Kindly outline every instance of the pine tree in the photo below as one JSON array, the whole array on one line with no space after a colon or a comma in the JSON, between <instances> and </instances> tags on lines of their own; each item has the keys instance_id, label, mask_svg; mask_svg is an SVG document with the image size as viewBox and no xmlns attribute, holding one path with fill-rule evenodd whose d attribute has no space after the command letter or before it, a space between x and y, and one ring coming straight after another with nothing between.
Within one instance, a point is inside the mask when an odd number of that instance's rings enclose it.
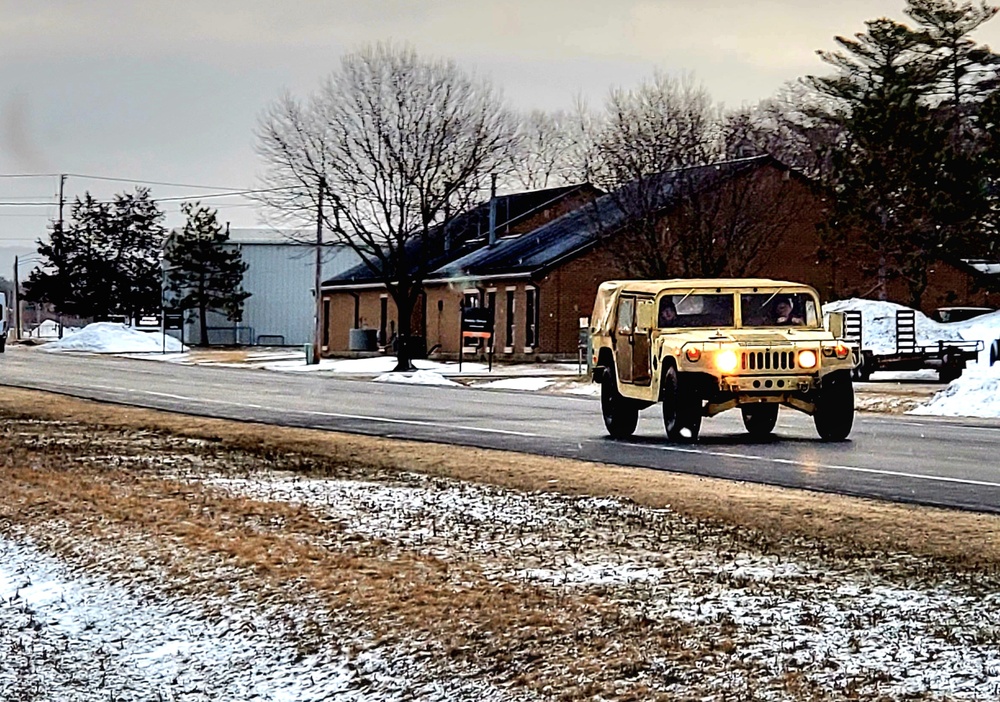
<instances>
[{"instance_id":1,"label":"pine tree","mask_svg":"<svg viewBox=\"0 0 1000 702\"><path fill-rule=\"evenodd\" d=\"M45 259L44 268L34 270L25 284L27 299L52 304L59 312L83 317L101 319L115 314L133 318L140 313L157 309L160 304L160 282L159 261L164 232L162 225L163 214L149 197L149 189L137 188L134 194L120 194L110 203L97 200L88 191L82 198L75 198L66 226L54 225L48 242L40 241L38 251Z\"/></svg>"},{"instance_id":2,"label":"pine tree","mask_svg":"<svg viewBox=\"0 0 1000 702\"><path fill-rule=\"evenodd\" d=\"M196 202L183 204L181 210L187 218L184 228L169 238L164 251L168 290L173 297L171 307L180 310L197 309L199 314L200 344L208 346L207 312L211 310L224 312L230 321L238 322L242 320L243 302L251 295L242 289L243 275L247 269L239 250L227 246L229 235L217 221L217 212Z\"/></svg>"},{"instance_id":3,"label":"pine tree","mask_svg":"<svg viewBox=\"0 0 1000 702\"><path fill-rule=\"evenodd\" d=\"M966 35L995 14L987 6L959 5L952 0L911 0L906 11L921 24L916 30L886 18L867 22L867 31L852 38L836 37L844 52L820 52L822 59L839 70L835 76L807 78L815 90L833 101L827 117L842 129L842 139L834 153L831 183L837 196L834 216L827 225L837 248L845 231L856 231L869 254L861 259L873 260L881 297L887 294L886 282L897 278L907 285L910 305L919 306L928 281L928 270L939 257L965 250L986 206L983 159L968 126L975 104L986 96L992 81L986 68L995 64L991 52L972 43Z\"/></svg>"},{"instance_id":4,"label":"pine tree","mask_svg":"<svg viewBox=\"0 0 1000 702\"><path fill-rule=\"evenodd\" d=\"M124 193L116 196L109 213L110 221L109 238L104 249L111 263L113 294L120 312L135 320L139 315L157 310L161 307L161 251L166 233L162 223L164 215L150 198L148 188L137 188L134 194Z\"/></svg>"}]
</instances>

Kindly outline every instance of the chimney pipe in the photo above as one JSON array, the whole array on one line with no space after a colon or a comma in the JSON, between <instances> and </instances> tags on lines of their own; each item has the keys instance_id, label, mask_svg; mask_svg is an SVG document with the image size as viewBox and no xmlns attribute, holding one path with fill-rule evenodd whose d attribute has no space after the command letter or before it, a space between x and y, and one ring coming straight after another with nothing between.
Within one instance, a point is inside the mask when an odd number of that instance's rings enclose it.
<instances>
[{"instance_id":1,"label":"chimney pipe","mask_svg":"<svg viewBox=\"0 0 1000 702\"><path fill-rule=\"evenodd\" d=\"M494 172L491 176L491 196L489 210L489 245L493 247L496 243L496 188L497 176Z\"/></svg>"}]
</instances>

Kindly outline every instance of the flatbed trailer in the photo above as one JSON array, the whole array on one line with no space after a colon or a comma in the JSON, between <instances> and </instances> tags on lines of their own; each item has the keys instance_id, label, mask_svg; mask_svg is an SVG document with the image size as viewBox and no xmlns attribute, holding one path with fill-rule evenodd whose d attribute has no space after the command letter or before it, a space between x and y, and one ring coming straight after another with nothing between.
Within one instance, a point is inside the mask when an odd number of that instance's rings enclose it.
<instances>
[{"instance_id":1,"label":"flatbed trailer","mask_svg":"<svg viewBox=\"0 0 1000 702\"><path fill-rule=\"evenodd\" d=\"M915 314L914 310L897 310L895 319L896 349L891 352L877 352L862 345L863 325L861 311L849 310L845 313L844 328L845 340L856 342L861 349L860 359L854 371L855 380L867 381L875 371L909 371L927 369L936 369L941 382L950 382L960 376L970 361L975 361L984 347L983 341L939 340L931 344L918 344L916 339Z\"/></svg>"}]
</instances>

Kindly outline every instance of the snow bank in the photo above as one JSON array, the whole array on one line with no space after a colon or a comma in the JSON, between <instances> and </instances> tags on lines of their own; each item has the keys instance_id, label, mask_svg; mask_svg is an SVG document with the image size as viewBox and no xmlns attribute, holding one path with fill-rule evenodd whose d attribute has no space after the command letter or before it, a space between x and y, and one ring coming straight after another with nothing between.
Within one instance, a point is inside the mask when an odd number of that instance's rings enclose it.
<instances>
[{"instance_id":1,"label":"snow bank","mask_svg":"<svg viewBox=\"0 0 1000 702\"><path fill-rule=\"evenodd\" d=\"M1000 311L953 323L940 323L915 310L917 344L931 344L939 340L983 341L983 347L977 362L970 365L961 376L923 405L911 410L910 414L942 416L960 416L990 418L1000 418L1000 364L990 367L990 350L993 343L1000 338ZM861 310L863 327L862 347L878 353L890 353L895 351L895 316L897 311L911 309L895 303L860 299L849 299L829 303L824 306L824 313L851 310Z\"/></svg>"},{"instance_id":2,"label":"snow bank","mask_svg":"<svg viewBox=\"0 0 1000 702\"><path fill-rule=\"evenodd\" d=\"M374 378L374 382L425 385L437 385L460 386L460 384L444 377L439 373L427 370L418 370L411 373L385 373Z\"/></svg>"},{"instance_id":3,"label":"snow bank","mask_svg":"<svg viewBox=\"0 0 1000 702\"><path fill-rule=\"evenodd\" d=\"M855 298L825 304L823 308L824 314L848 310L859 310L862 315L862 348L871 350L877 353L890 353L896 350L895 320L897 311L912 309L896 303ZM920 311L915 311L915 319L918 344L930 344L940 340L962 340L966 338L961 333L962 326L969 322L943 324L929 318Z\"/></svg>"},{"instance_id":4,"label":"snow bank","mask_svg":"<svg viewBox=\"0 0 1000 702\"><path fill-rule=\"evenodd\" d=\"M118 323L101 322L88 325L81 330L63 337L61 340L51 342L43 346L43 350L51 352L71 351L105 353L150 353L166 351L175 352L186 350L184 346L176 339L168 335L164 338L162 334L155 332L141 332Z\"/></svg>"},{"instance_id":5,"label":"snow bank","mask_svg":"<svg viewBox=\"0 0 1000 702\"><path fill-rule=\"evenodd\" d=\"M926 403L911 410L908 414L961 417L1000 418L1000 363L991 367L978 365L966 369L962 376L951 383L943 390L935 395Z\"/></svg>"}]
</instances>

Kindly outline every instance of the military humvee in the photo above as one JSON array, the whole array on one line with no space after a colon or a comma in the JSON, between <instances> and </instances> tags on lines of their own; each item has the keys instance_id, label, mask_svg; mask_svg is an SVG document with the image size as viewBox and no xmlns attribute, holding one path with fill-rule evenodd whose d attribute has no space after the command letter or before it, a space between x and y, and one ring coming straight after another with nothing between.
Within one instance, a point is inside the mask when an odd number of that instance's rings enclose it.
<instances>
[{"instance_id":1,"label":"military humvee","mask_svg":"<svg viewBox=\"0 0 1000 702\"><path fill-rule=\"evenodd\" d=\"M841 339L842 316L831 315L833 333L824 328L819 298L814 288L796 283L763 279L679 279L654 281L609 281L599 287L590 327L594 382L600 382L603 418L610 436L623 439L634 434L640 410L661 401L666 434L671 441L696 441L703 419L739 407L747 431L754 437L766 436L774 429L781 404L811 415L822 440L843 440L851 433L854 416L854 397L851 375L858 351Z\"/></svg>"}]
</instances>

